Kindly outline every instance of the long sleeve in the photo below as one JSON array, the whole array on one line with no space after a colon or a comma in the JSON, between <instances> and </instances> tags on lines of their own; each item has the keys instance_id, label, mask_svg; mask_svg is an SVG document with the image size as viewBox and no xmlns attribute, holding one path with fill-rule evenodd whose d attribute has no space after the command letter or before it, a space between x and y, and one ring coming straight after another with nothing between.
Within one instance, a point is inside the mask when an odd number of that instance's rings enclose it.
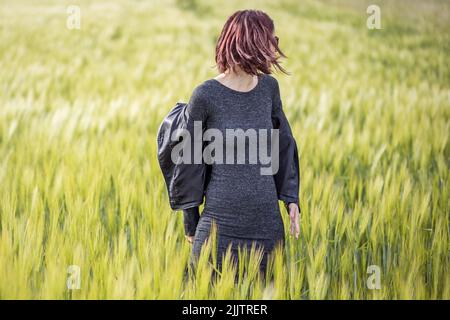
<instances>
[{"instance_id":1,"label":"long sleeve","mask_svg":"<svg viewBox=\"0 0 450 320\"><path fill-rule=\"evenodd\" d=\"M278 198L283 201L285 205L292 203L299 205L299 190L300 186L299 163L297 144L288 121L283 110L278 83L275 80L275 88L273 100L272 120L274 129L279 129L279 169L274 177L277 188Z\"/></svg>"},{"instance_id":2,"label":"long sleeve","mask_svg":"<svg viewBox=\"0 0 450 320\"><path fill-rule=\"evenodd\" d=\"M199 207L197 206L198 207L193 207L185 209L183 209L183 213L184 225L185 235L190 236L194 236L195 234L196 228L200 217L199 212Z\"/></svg>"},{"instance_id":3,"label":"long sleeve","mask_svg":"<svg viewBox=\"0 0 450 320\"><path fill-rule=\"evenodd\" d=\"M188 103L178 103L165 118L158 131L158 160L165 179L170 205L173 210L181 210L201 205L203 201L208 175L208 166L203 160L203 133L205 129L205 123L207 116L207 101L202 87L198 86L193 92Z\"/></svg>"}]
</instances>

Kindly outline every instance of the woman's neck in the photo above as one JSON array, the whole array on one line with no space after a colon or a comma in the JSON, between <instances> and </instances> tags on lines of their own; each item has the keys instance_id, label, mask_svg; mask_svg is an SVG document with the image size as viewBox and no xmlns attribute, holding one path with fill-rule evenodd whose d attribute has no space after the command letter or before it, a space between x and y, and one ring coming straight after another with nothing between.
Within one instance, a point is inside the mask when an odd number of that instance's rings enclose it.
<instances>
[{"instance_id":1,"label":"woman's neck","mask_svg":"<svg viewBox=\"0 0 450 320\"><path fill-rule=\"evenodd\" d=\"M215 79L230 88L234 90L241 91L246 92L244 91L249 91L256 87L258 80L257 76L249 74L245 72L237 66L234 71L229 69L223 73L222 73L215 77Z\"/></svg>"}]
</instances>

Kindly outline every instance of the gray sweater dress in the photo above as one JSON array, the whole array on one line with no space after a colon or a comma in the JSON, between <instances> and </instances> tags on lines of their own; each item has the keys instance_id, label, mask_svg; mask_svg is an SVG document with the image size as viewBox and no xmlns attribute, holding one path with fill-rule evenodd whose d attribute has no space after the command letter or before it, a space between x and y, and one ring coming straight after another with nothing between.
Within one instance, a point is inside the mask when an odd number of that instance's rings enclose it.
<instances>
[{"instance_id":1,"label":"gray sweater dress","mask_svg":"<svg viewBox=\"0 0 450 320\"><path fill-rule=\"evenodd\" d=\"M277 80L270 75L263 74L258 77L258 83L253 89L247 92L242 92L234 90L213 79L206 80L195 88L189 101L189 114L195 121L202 121L203 129L215 128L221 131L223 136L223 163L213 163L209 182L206 189L204 207L200 216L197 207L184 209L184 227L187 235L194 235L194 239L191 256L191 262L195 261L199 255L202 247L210 232L212 221L217 225L217 245L218 270L222 268L222 257L225 253L228 246L231 246L233 256L237 265L238 246L250 248L253 242L257 247L264 250L263 260L260 265L260 271L265 272L267 264L268 255L279 241L284 246L285 232L278 201L276 188L273 175L261 175L260 167L267 167L258 160L256 164L250 162L248 158L249 142L246 143L245 164L237 163L235 143L234 162L230 164L226 162L226 129L256 129L267 129L269 139L272 127L271 116L272 108L281 108L280 92ZM268 150L271 151L269 141Z\"/></svg>"}]
</instances>

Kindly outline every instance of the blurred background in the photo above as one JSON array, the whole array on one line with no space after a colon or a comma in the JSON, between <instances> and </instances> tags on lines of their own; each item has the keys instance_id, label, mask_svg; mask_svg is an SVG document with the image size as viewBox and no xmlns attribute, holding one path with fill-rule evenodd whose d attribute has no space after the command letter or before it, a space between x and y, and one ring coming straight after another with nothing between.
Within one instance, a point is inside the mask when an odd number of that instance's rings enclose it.
<instances>
[{"instance_id":1,"label":"blurred background","mask_svg":"<svg viewBox=\"0 0 450 320\"><path fill-rule=\"evenodd\" d=\"M449 240L450 24L450 5L448 1L311 1L193 1L50 1L3 0L0 4L0 299L108 299L112 298L151 299L450 299ZM287 236L286 252L273 261L273 283L261 283L250 274L244 276L236 287L227 271L216 286L211 285L208 266L192 280L185 281L184 272L191 248L184 238L181 212L171 212L156 155L156 130L164 117L177 101L187 101L196 85L218 74L214 66L214 45L228 16L240 9L262 9L273 18L281 48L288 57L282 64L292 75L274 74L280 84L283 107L297 141L300 153L302 217L300 239ZM378 5L381 29L368 29L369 5ZM285 227L289 232L289 216L282 210Z\"/></svg>"}]
</instances>

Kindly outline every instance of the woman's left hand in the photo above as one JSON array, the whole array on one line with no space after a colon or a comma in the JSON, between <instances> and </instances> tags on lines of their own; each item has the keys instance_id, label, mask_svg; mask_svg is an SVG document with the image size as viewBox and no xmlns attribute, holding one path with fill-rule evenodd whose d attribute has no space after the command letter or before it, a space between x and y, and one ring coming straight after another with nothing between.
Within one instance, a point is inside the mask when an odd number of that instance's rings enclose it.
<instances>
[{"instance_id":1,"label":"woman's left hand","mask_svg":"<svg viewBox=\"0 0 450 320\"><path fill-rule=\"evenodd\" d=\"M289 212L291 225L290 226L290 232L292 236L294 233L297 240L300 232L299 219L300 221L300 210L297 204L295 203L290 203L289 206Z\"/></svg>"},{"instance_id":2,"label":"woman's left hand","mask_svg":"<svg viewBox=\"0 0 450 320\"><path fill-rule=\"evenodd\" d=\"M185 239L191 244L192 244L194 240L194 236L191 236L185 235Z\"/></svg>"}]
</instances>

